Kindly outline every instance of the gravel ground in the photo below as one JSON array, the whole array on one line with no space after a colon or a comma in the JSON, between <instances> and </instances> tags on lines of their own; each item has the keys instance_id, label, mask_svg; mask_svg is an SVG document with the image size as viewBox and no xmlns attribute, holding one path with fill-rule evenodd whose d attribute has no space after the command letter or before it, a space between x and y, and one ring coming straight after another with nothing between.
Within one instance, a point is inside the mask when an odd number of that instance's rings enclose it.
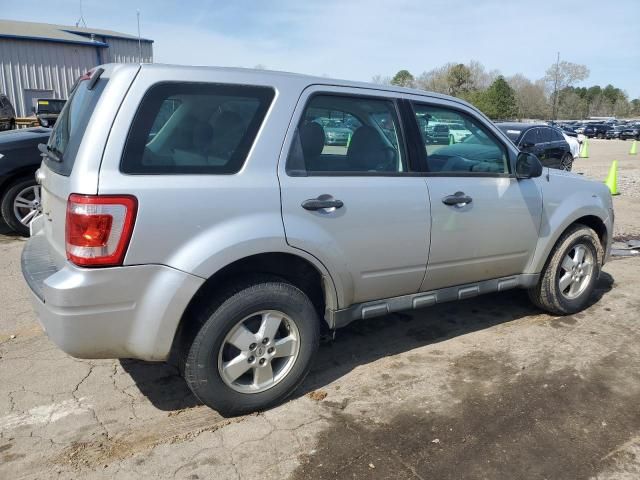
<instances>
[{"instance_id":1,"label":"gravel ground","mask_svg":"<svg viewBox=\"0 0 640 480\"><path fill-rule=\"evenodd\" d=\"M19 270L19 256L24 240L4 234L0 228L0 479L235 479L240 478L281 479L370 478L391 479L519 479L640 479L640 302L636 288L640 258L620 258L606 265L589 309L571 317L552 317L531 307L523 291L512 291L353 324L339 332L335 341L322 345L312 372L291 401L265 413L227 419L199 404L170 366L126 360L77 361L58 350L43 334L34 317ZM575 170L603 181L612 159L619 159L621 195L615 198L617 235L640 236L637 204L640 157L628 157L629 142L592 140L590 158L576 160Z\"/></svg>"},{"instance_id":2,"label":"gravel ground","mask_svg":"<svg viewBox=\"0 0 640 480\"><path fill-rule=\"evenodd\" d=\"M616 214L614 236L621 238L632 237L640 238L640 208L638 208L638 199L640 199L640 155L628 155L632 142L619 140L605 140L591 139L589 143L590 157L585 159L579 158L574 161L573 171L598 180L605 181L613 160L618 160L618 190L620 195L614 197L614 207Z\"/></svg>"}]
</instances>

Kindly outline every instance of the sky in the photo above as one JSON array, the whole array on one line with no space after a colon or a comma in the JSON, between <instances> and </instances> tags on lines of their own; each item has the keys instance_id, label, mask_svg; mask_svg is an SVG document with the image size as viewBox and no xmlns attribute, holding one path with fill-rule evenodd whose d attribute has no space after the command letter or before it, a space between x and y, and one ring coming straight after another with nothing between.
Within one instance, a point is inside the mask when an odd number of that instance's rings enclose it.
<instances>
[{"instance_id":1,"label":"sky","mask_svg":"<svg viewBox=\"0 0 640 480\"><path fill-rule=\"evenodd\" d=\"M374 75L391 76L400 69L407 69L416 76L448 62L463 63L476 59L489 70L498 70L506 77L520 72L532 80L541 79L560 51L561 60L587 65L591 76L581 85L612 84L626 91L632 99L640 97L640 0L617 0L609 5L601 0L447 0L274 0L266 1L226 0L82 0L82 14L88 26L136 34L136 9L141 13L141 36L154 40L154 61L160 63L252 67L259 65L272 69L369 82ZM0 18L72 25L80 18L80 0L0 0Z\"/></svg>"}]
</instances>

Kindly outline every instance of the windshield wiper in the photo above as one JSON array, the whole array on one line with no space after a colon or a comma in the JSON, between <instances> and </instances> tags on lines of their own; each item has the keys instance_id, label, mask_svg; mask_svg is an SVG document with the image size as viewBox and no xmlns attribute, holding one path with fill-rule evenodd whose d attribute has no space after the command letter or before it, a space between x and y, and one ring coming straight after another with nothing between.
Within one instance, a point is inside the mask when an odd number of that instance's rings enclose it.
<instances>
[{"instance_id":1,"label":"windshield wiper","mask_svg":"<svg viewBox=\"0 0 640 480\"><path fill-rule=\"evenodd\" d=\"M52 160L58 163L62 163L62 155L60 151L56 149L49 146L50 145L39 143L38 148L42 155L42 156L46 156Z\"/></svg>"}]
</instances>

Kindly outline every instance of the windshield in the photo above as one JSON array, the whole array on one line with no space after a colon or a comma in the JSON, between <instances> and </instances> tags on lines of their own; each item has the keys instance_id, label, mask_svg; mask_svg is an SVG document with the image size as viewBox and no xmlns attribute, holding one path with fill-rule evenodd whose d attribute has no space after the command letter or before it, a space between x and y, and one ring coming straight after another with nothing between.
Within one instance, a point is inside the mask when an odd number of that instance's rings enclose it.
<instances>
[{"instance_id":1,"label":"windshield","mask_svg":"<svg viewBox=\"0 0 640 480\"><path fill-rule=\"evenodd\" d=\"M51 99L42 99L37 101L37 114L59 114L62 110L66 102L65 100Z\"/></svg>"},{"instance_id":2,"label":"windshield","mask_svg":"<svg viewBox=\"0 0 640 480\"><path fill-rule=\"evenodd\" d=\"M45 164L52 170L59 174L67 176L71 173L79 145L94 109L106 84L106 79L100 78L92 90L88 90L89 80L83 80L79 82L71 94L68 100L62 109L48 142L48 148L57 156L60 162L49 157L45 157Z\"/></svg>"},{"instance_id":3,"label":"windshield","mask_svg":"<svg viewBox=\"0 0 640 480\"><path fill-rule=\"evenodd\" d=\"M522 131L515 128L502 125L498 125L498 126L509 138L511 140L515 143L519 137Z\"/></svg>"}]
</instances>

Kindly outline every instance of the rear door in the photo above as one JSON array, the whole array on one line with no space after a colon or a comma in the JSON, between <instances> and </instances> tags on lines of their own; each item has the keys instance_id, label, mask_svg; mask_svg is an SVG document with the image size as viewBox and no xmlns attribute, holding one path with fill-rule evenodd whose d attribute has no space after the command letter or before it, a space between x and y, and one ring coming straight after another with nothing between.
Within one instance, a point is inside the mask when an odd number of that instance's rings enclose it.
<instances>
[{"instance_id":1,"label":"rear door","mask_svg":"<svg viewBox=\"0 0 640 480\"><path fill-rule=\"evenodd\" d=\"M132 81L139 67L125 66L110 66L101 71L96 69L92 75L86 74L80 79L62 111L49 139L47 146L49 153L44 158L40 174L44 232L47 237L53 260L59 267L66 261L65 244L65 226L67 201L71 193L86 194L97 194L99 168L105 143L114 117L126 89ZM121 70L121 75L111 81L116 70ZM112 92L111 99L106 98L108 89Z\"/></svg>"},{"instance_id":2,"label":"rear door","mask_svg":"<svg viewBox=\"0 0 640 480\"><path fill-rule=\"evenodd\" d=\"M432 103L416 100L411 103L416 116L433 120L444 120L464 124L469 134L462 142L451 145L423 145L423 160L427 171L425 179L428 186L431 206L431 243L428 265L421 292L451 286L504 277L523 273L535 250L541 218L542 198L536 179L517 180L511 172L511 161L506 142L484 122L463 106L451 106L433 99Z\"/></svg>"},{"instance_id":3,"label":"rear door","mask_svg":"<svg viewBox=\"0 0 640 480\"><path fill-rule=\"evenodd\" d=\"M424 276L429 249L430 209L427 188L423 178L409 168L406 146L396 98L391 92L323 86L313 86L304 91L294 114L293 127L288 134L279 168L283 220L288 243L317 257L338 278L334 279L344 295L343 307L355 303L418 292ZM323 125L328 119L339 122L352 132L346 145L328 145Z\"/></svg>"}]
</instances>

